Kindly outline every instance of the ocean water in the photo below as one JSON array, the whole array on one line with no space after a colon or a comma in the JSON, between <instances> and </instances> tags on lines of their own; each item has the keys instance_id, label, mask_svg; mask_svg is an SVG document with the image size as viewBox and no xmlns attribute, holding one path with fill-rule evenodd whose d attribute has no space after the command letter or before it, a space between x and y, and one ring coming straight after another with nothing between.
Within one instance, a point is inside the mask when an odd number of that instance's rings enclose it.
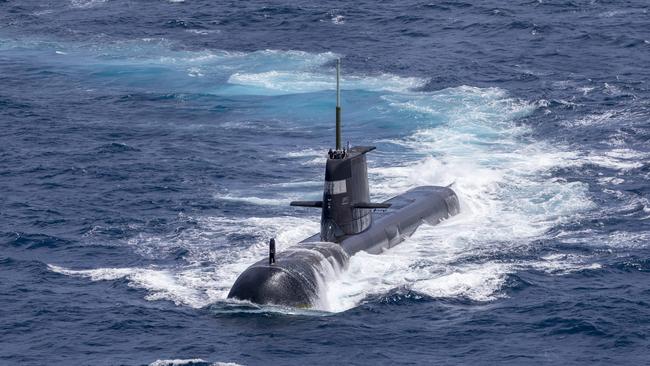
<instances>
[{"instance_id":1,"label":"ocean water","mask_svg":"<svg viewBox=\"0 0 650 366\"><path fill-rule=\"evenodd\" d=\"M0 1L0 365L325 365L340 364L537 365L650 364L650 4L646 1L405 1L392 3L327 1L246 2L86 0ZM329 274L316 308L303 310L230 301L225 298L238 273L265 255L268 238L275 237L281 250L318 231L319 212L287 206L292 199L318 199L321 194L325 154L334 141L334 60L342 58L343 137L353 145L378 146L369 156L371 195L381 201L417 185L453 185L461 201L461 214L435 227L422 227L410 240L380 255L356 254L346 271Z\"/></svg>"}]
</instances>

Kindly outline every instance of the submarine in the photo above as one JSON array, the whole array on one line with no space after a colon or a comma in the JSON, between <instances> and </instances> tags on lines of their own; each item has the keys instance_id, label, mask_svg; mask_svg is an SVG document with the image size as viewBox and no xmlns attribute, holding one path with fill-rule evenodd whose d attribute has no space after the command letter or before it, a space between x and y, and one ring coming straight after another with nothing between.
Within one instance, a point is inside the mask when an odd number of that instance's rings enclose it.
<instances>
[{"instance_id":1,"label":"submarine","mask_svg":"<svg viewBox=\"0 0 650 366\"><path fill-rule=\"evenodd\" d=\"M336 63L336 149L327 151L322 201L292 201L291 206L316 208L321 210L320 232L281 252L276 253L274 239L269 240L269 256L253 264L240 274L229 291L228 298L247 301L254 303L306 308L319 304L321 291L333 272L346 270L350 257L361 251L378 254L399 244L412 235L421 224L435 225L460 212L458 196L449 186L419 186L380 203L370 201L366 154L374 150L374 146L359 146L342 148L341 143L340 69L340 58Z\"/></svg>"}]
</instances>

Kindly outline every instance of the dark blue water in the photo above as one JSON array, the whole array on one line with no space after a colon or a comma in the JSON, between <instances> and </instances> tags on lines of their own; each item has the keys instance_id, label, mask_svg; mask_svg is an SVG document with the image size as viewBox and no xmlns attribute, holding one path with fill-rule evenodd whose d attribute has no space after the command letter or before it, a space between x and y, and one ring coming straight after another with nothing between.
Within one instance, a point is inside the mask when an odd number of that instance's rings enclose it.
<instances>
[{"instance_id":1,"label":"dark blue water","mask_svg":"<svg viewBox=\"0 0 650 366\"><path fill-rule=\"evenodd\" d=\"M0 363L4 365L144 365L236 363L248 365L415 364L473 364L650 364L650 5L646 0L619 1L417 2L251 2L83 0L22 1L0 0ZM372 196L382 200L416 185L455 183L463 213L437 227L423 227L413 238L382 255L357 254L346 271L332 275L316 309L298 310L230 302L224 299L237 274L264 255L266 241L274 236L282 250L318 230L318 212L287 207L290 200L319 198L325 152L334 142L334 59L342 57L344 139L379 147L370 157Z\"/></svg>"}]
</instances>

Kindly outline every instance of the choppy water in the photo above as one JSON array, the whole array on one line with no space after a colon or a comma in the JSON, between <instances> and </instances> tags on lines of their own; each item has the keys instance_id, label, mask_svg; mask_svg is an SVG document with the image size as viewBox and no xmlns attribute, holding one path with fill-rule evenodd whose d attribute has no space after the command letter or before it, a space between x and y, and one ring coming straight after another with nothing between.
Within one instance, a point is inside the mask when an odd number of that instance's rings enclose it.
<instances>
[{"instance_id":1,"label":"choppy water","mask_svg":"<svg viewBox=\"0 0 650 366\"><path fill-rule=\"evenodd\" d=\"M650 5L645 1L414 2L379 4L372 2L253 2L77 0L69 1L0 1L0 364L248 364L645 364L649 362L650 300ZM437 227L423 227L409 241L381 255L357 254L346 272L334 274L316 310L253 306L224 300L237 274L264 255L268 238L275 237L281 250L318 231L318 211L287 207L292 199L319 199L325 151L333 144L334 59L342 57L344 137L354 145L376 145L378 150L370 154L372 196L383 200L416 185L455 183L463 213Z\"/></svg>"}]
</instances>

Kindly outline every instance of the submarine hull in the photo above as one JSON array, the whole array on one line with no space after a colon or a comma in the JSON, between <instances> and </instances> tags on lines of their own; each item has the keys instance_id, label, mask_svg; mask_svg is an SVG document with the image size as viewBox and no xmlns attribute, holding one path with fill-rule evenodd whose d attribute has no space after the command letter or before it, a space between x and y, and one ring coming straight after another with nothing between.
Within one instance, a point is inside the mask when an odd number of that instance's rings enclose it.
<instances>
[{"instance_id":1,"label":"submarine hull","mask_svg":"<svg viewBox=\"0 0 650 366\"><path fill-rule=\"evenodd\" d=\"M318 304L320 291L330 273L334 274L347 267L349 257L360 251L377 254L400 243L413 234L422 223L435 225L459 212L459 203L455 192L448 187L424 186L414 188L385 202L390 208L373 210L372 224L364 231L357 234L341 237L337 243L321 242L321 235L317 234L304 240L297 245L277 254L275 263L270 264L268 259L262 260L247 268L237 279L230 291L228 297L260 304L271 304L298 307L311 307Z\"/></svg>"}]
</instances>

